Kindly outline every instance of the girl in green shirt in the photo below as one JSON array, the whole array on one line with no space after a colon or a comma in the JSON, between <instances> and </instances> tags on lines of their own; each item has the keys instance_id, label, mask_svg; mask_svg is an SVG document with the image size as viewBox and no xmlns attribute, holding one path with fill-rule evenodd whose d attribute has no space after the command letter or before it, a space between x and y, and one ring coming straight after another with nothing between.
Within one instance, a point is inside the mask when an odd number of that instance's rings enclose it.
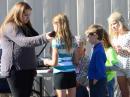
<instances>
[{"instance_id":1,"label":"girl in green shirt","mask_svg":"<svg viewBox=\"0 0 130 97\"><path fill-rule=\"evenodd\" d=\"M115 72L112 68L114 68L114 66L118 64L118 61L116 52L113 48L110 42L109 37L107 33L107 32L104 31L103 39L103 43L104 45L105 51L107 58L106 64L105 64L107 68L106 75L107 73L107 83L108 93L108 97L114 97L114 87L116 74L116 70Z\"/></svg>"}]
</instances>

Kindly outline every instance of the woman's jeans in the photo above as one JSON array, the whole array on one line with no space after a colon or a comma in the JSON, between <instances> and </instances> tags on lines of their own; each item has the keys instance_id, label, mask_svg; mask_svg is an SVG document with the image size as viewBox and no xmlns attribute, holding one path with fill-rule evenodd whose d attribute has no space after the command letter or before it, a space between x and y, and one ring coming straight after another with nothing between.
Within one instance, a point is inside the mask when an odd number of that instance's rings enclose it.
<instances>
[{"instance_id":1,"label":"woman's jeans","mask_svg":"<svg viewBox=\"0 0 130 97\"><path fill-rule=\"evenodd\" d=\"M30 97L32 91L32 87L34 78L34 70L24 70L20 71L12 70L11 72L11 76L8 78L7 79L11 92L13 97Z\"/></svg>"}]
</instances>

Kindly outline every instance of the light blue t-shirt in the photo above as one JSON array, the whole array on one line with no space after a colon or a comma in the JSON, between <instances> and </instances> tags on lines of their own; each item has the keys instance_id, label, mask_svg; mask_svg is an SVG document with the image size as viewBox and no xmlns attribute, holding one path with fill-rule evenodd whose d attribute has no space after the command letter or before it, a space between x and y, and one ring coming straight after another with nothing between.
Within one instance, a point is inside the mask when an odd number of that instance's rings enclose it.
<instances>
[{"instance_id":1,"label":"light blue t-shirt","mask_svg":"<svg viewBox=\"0 0 130 97\"><path fill-rule=\"evenodd\" d=\"M52 42L52 48L57 48L58 50L58 63L55 67L54 65L53 72L53 73L66 72L70 72L75 71L75 67L72 61L72 56L74 49L75 46L76 48L76 44L74 43L73 42L73 47L70 53L66 51L68 50L65 49L65 45L64 42L60 41L62 40L57 39L53 39Z\"/></svg>"}]
</instances>

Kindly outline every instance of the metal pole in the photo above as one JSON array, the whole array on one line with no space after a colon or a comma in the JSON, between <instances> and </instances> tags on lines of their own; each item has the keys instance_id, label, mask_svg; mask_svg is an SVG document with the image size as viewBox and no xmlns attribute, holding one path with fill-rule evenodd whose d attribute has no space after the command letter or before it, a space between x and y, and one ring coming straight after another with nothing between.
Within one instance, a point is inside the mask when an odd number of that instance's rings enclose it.
<instances>
[{"instance_id":1,"label":"metal pole","mask_svg":"<svg viewBox=\"0 0 130 97\"><path fill-rule=\"evenodd\" d=\"M96 22L96 3L95 5L96 1L94 0L94 25Z\"/></svg>"},{"instance_id":2,"label":"metal pole","mask_svg":"<svg viewBox=\"0 0 130 97\"><path fill-rule=\"evenodd\" d=\"M7 0L7 1L7 14L8 12L9 7L8 9L9 4L8 2L10 1Z\"/></svg>"},{"instance_id":3,"label":"metal pole","mask_svg":"<svg viewBox=\"0 0 130 97\"><path fill-rule=\"evenodd\" d=\"M79 6L78 2L80 1L77 0L76 4L77 2L77 33L79 36L79 15L78 17L79 11Z\"/></svg>"},{"instance_id":4,"label":"metal pole","mask_svg":"<svg viewBox=\"0 0 130 97\"><path fill-rule=\"evenodd\" d=\"M128 14L127 12L128 16L127 15L128 22L128 26L130 29L130 0L128 0Z\"/></svg>"}]
</instances>

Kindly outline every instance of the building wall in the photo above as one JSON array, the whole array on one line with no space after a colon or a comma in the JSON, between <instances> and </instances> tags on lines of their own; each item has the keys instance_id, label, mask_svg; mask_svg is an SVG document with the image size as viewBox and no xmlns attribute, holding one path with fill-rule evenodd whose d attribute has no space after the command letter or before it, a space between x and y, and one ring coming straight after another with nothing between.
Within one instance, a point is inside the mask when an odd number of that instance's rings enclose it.
<instances>
[{"instance_id":1,"label":"building wall","mask_svg":"<svg viewBox=\"0 0 130 97\"><path fill-rule=\"evenodd\" d=\"M25 1L29 3L33 9L31 19L33 27L40 33L44 33L52 30L52 25L51 23L54 16L59 13L66 13L70 21L70 27L74 35L83 35L88 26L94 23L98 23L99 24L104 25L104 28L107 29L107 19L111 12L116 10L122 13L125 17L127 20L129 17L129 9L130 9L128 5L130 0L0 0L0 22L1 24L3 20L10 9L15 3L21 1ZM37 53L41 50L42 46L36 49ZM43 52L41 56L45 56ZM45 51L48 52L50 51ZM89 48L88 46L87 48ZM48 56L48 53L47 54Z\"/></svg>"},{"instance_id":2,"label":"building wall","mask_svg":"<svg viewBox=\"0 0 130 97\"><path fill-rule=\"evenodd\" d=\"M4 19L6 15L10 9L16 2L23 1L28 2L31 6L33 10L32 13L31 19L33 27L40 33L44 33L50 31L52 31L52 19L55 15L59 13L66 13L70 21L70 27L74 35L83 35L88 26L94 23L98 23L99 24L104 25L104 28L107 29L107 19L111 12L116 10L117 11L121 12L125 17L126 19L130 18L129 13L130 13L130 9L128 5L130 5L129 0L0 0L0 25ZM40 49L41 51L42 46L38 48L37 48L36 52L39 53ZM46 56L43 52L42 55L42 56ZM49 56L49 53L47 53L47 56ZM44 51L48 52L50 51L46 51L47 49ZM87 48L88 48L89 51L89 45ZM49 47L48 45L47 48Z\"/></svg>"}]
</instances>

